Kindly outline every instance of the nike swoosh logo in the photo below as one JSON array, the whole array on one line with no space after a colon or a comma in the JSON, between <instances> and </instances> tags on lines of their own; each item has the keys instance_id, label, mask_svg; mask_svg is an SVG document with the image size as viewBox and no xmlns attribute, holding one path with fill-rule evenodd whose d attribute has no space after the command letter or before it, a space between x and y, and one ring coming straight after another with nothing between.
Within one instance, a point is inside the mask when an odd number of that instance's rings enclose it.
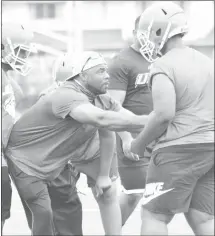
<instances>
[{"instance_id":1,"label":"nike swoosh logo","mask_svg":"<svg viewBox=\"0 0 215 236\"><path fill-rule=\"evenodd\" d=\"M144 195L141 201L141 204L144 205L148 203L152 200L168 192L173 190L175 188L171 188L171 189L160 191L155 194L151 195L147 197L144 197Z\"/></svg>"},{"instance_id":2,"label":"nike swoosh logo","mask_svg":"<svg viewBox=\"0 0 215 236\"><path fill-rule=\"evenodd\" d=\"M124 188L121 190L126 194L136 194L134 193L139 194L143 194L145 191L145 189L137 189L127 190Z\"/></svg>"}]
</instances>

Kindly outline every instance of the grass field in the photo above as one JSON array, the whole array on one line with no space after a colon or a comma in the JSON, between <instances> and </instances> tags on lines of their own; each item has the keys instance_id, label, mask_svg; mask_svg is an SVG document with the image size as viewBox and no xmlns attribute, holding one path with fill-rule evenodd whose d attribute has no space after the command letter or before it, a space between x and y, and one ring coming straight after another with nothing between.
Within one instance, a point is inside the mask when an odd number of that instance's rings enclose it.
<instances>
[{"instance_id":1,"label":"grass field","mask_svg":"<svg viewBox=\"0 0 215 236\"><path fill-rule=\"evenodd\" d=\"M82 175L79 181L78 185L81 191L88 195L79 194L83 205L83 229L84 235L104 235L104 233L101 222L98 208L96 203L91 193L90 189L88 189L86 183L86 179L84 175ZM21 203L18 195L15 188L13 186L13 193L12 204L11 217L5 224L3 232L3 235L31 235L30 231L28 228L27 223ZM172 222L168 226L170 235L194 235L186 222L184 216L181 214L177 214L174 218ZM140 233L141 220L140 217L140 207L139 205L123 228L122 235L139 235Z\"/></svg>"}]
</instances>

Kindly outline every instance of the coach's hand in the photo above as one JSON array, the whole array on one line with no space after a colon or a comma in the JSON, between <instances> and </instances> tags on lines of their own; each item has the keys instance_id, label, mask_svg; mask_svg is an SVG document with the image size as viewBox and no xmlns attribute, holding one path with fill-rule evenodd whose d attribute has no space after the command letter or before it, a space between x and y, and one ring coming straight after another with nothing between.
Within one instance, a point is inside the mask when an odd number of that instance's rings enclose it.
<instances>
[{"instance_id":1,"label":"coach's hand","mask_svg":"<svg viewBox=\"0 0 215 236\"><path fill-rule=\"evenodd\" d=\"M111 187L112 183L111 179L109 178L111 177L105 176L98 176L97 178L95 187L96 197L99 197L100 196Z\"/></svg>"},{"instance_id":2,"label":"coach's hand","mask_svg":"<svg viewBox=\"0 0 215 236\"><path fill-rule=\"evenodd\" d=\"M139 160L139 156L138 155L131 152L131 143L133 142L129 141L124 141L122 145L123 150L125 157L133 161L137 161Z\"/></svg>"}]
</instances>

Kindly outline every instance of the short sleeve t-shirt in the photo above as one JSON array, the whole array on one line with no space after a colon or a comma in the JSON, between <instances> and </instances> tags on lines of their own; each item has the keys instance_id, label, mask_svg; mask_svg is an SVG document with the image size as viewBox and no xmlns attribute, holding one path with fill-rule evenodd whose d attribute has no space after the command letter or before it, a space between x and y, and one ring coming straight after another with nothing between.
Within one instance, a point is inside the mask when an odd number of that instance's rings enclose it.
<instances>
[{"instance_id":1,"label":"short sleeve t-shirt","mask_svg":"<svg viewBox=\"0 0 215 236\"><path fill-rule=\"evenodd\" d=\"M112 90L122 90L126 91L125 99L122 105L124 108L129 110L138 115L148 115L153 109L152 99L150 90L148 87L148 83L149 63L143 58L141 54L130 47L128 47L115 56L111 59L108 65L108 72L110 76L110 80L109 89Z\"/></svg>"},{"instance_id":2,"label":"short sleeve t-shirt","mask_svg":"<svg viewBox=\"0 0 215 236\"><path fill-rule=\"evenodd\" d=\"M172 82L174 86L176 95L176 113L174 118L170 123L165 133L157 140L157 144L154 150L167 146L198 143L207 143L214 142L214 70L212 61L208 57L197 51L188 47L181 48L177 48L170 51L167 54L160 58L151 66L149 83L152 84L155 75L162 74L166 75Z\"/></svg>"},{"instance_id":3,"label":"short sleeve t-shirt","mask_svg":"<svg viewBox=\"0 0 215 236\"><path fill-rule=\"evenodd\" d=\"M99 157L99 145L98 128L94 126L80 123L68 115L72 109L81 104L89 103L89 97L81 92L80 88L73 82L67 82L58 88L53 92L45 96L41 99L25 113L23 115L17 122L12 130L7 150L7 155L21 170L30 175L36 176L43 179L52 179L56 178L64 167L66 163L70 160L74 163L87 162ZM118 104L111 99L108 94L98 96L95 100L95 105L102 109L117 111L119 108Z\"/></svg>"},{"instance_id":4,"label":"short sleeve t-shirt","mask_svg":"<svg viewBox=\"0 0 215 236\"><path fill-rule=\"evenodd\" d=\"M42 91L39 95L39 99L47 94L48 94L55 91L60 85L56 82L54 82L51 86Z\"/></svg>"}]
</instances>

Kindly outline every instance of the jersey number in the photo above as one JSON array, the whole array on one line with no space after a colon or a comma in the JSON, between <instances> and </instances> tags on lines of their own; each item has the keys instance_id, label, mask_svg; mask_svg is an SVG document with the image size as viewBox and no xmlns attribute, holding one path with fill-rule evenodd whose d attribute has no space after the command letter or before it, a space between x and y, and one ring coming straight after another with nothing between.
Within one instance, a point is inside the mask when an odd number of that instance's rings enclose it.
<instances>
[{"instance_id":1,"label":"jersey number","mask_svg":"<svg viewBox=\"0 0 215 236\"><path fill-rule=\"evenodd\" d=\"M140 87L144 87L148 86L149 78L149 73L145 73L141 74L138 74L136 78L135 84L135 88Z\"/></svg>"}]
</instances>

